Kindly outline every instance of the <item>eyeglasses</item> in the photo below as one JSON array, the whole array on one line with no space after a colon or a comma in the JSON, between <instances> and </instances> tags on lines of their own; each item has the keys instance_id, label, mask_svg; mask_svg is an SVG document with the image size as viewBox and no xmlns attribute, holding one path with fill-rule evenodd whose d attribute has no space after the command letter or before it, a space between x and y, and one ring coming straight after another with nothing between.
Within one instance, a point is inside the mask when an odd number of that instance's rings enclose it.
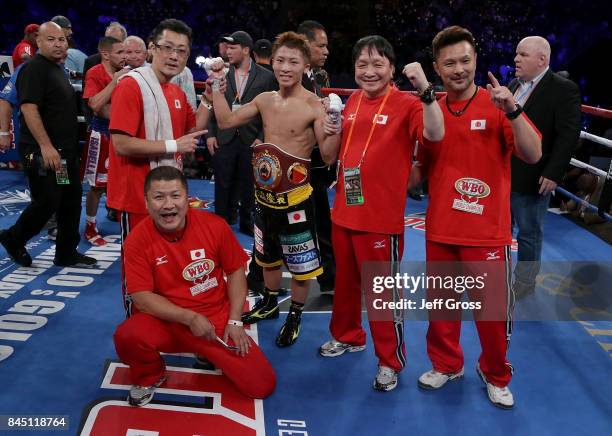
<instances>
[{"instance_id":1,"label":"eyeglasses","mask_svg":"<svg viewBox=\"0 0 612 436\"><path fill-rule=\"evenodd\" d=\"M186 49L180 48L175 48L168 45L167 45L153 44L166 55L170 55L174 52L175 53L180 57L187 57L189 53L190 52Z\"/></svg>"}]
</instances>

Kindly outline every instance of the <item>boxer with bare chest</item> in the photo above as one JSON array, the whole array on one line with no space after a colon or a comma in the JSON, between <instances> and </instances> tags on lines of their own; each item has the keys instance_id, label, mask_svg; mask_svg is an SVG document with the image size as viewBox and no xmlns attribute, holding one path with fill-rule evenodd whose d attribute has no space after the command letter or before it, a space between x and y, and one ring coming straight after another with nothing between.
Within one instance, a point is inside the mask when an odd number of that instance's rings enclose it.
<instances>
[{"instance_id":1,"label":"boxer with bare chest","mask_svg":"<svg viewBox=\"0 0 612 436\"><path fill-rule=\"evenodd\" d=\"M319 144L323 160L327 163L335 163L340 143L340 128L333 123L319 97L305 89L301 84L302 75L309 62L310 55L308 43L304 37L293 32L285 32L277 37L273 47L273 69L281 90L260 94L248 104L230 109L221 92L213 92L213 105L219 128L234 128L247 123L260 115L263 122L265 143L255 146L253 150L253 168L256 198L254 235L255 259L264 269L265 288L262 299L251 310L243 315L243 322L252 323L265 319L277 318L279 314L277 298L281 277L280 267L284 264L291 274L292 303L287 319L276 340L278 347L293 345L299 335L301 314L308 291L308 280L321 274L323 270L318 247L309 179L310 175L310 156L315 143Z\"/></svg>"}]
</instances>

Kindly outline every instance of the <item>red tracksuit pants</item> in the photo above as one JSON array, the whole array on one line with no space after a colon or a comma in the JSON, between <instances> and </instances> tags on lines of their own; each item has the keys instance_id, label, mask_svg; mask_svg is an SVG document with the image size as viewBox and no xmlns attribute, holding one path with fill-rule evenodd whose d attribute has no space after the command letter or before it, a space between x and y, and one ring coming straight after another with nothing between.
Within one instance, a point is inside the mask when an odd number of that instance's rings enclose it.
<instances>
[{"instance_id":1,"label":"red tracksuit pants","mask_svg":"<svg viewBox=\"0 0 612 436\"><path fill-rule=\"evenodd\" d=\"M133 385L150 386L159 380L165 371L165 364L159 352L172 353L189 352L202 356L211 362L227 376L241 393L252 398L264 398L271 394L276 384L275 372L260 348L253 343L247 355L242 357L230 350L225 349L220 343L195 337L187 326L177 323L163 321L150 315L138 312L120 324L114 335L115 348L120 359L129 366ZM217 329L216 334L223 338L224 329Z\"/></svg>"},{"instance_id":2,"label":"red tracksuit pants","mask_svg":"<svg viewBox=\"0 0 612 436\"><path fill-rule=\"evenodd\" d=\"M512 331L512 316L513 298L511 284L511 258L509 246L489 247L477 247L443 244L427 240L426 252L428 276L443 275L481 276L485 273L484 288L468 292L471 302L480 301L485 309L473 313L482 349L479 359L479 365L489 383L501 387L506 386L510 381L512 374L512 367L507 359L507 352ZM464 365L464 357L460 344L461 312L437 310L430 310L430 321L427 336L427 351L435 370L442 373L453 373L459 371ZM443 299L460 299L461 295L452 289L448 290L434 289L429 288L428 293L428 300Z\"/></svg>"},{"instance_id":3,"label":"red tracksuit pants","mask_svg":"<svg viewBox=\"0 0 612 436\"><path fill-rule=\"evenodd\" d=\"M364 345L366 341L366 334L362 326L362 295L361 272L363 263L370 261L389 263L389 273L391 273L392 263L401 261L403 250L403 235L380 234L357 231L333 224L332 233L333 250L336 262L335 290L330 328L333 338L340 342L356 345ZM370 330L379 364L399 371L406 365L403 319L394 319L391 313L381 321L369 320Z\"/></svg>"}]
</instances>

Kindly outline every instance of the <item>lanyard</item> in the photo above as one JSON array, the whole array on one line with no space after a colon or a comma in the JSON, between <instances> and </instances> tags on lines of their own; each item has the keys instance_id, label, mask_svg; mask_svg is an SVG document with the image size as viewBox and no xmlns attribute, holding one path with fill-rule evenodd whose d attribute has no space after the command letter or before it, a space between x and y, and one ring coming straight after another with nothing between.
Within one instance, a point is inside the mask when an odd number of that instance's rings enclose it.
<instances>
[{"instance_id":1,"label":"lanyard","mask_svg":"<svg viewBox=\"0 0 612 436\"><path fill-rule=\"evenodd\" d=\"M387 100L391 93L393 89L390 84L389 87L372 121L372 125L369 132L364 149L357 168L360 168L363 162L376 126L378 118L382 111L385 105ZM347 153L350 145L354 128L357 121L359 111L363 95L363 90L360 95L356 110L355 115L353 122L350 127L344 152L342 158L342 164L346 167L345 162Z\"/></svg>"},{"instance_id":2,"label":"lanyard","mask_svg":"<svg viewBox=\"0 0 612 436\"><path fill-rule=\"evenodd\" d=\"M247 71L246 75L242 75L239 73L239 69L235 69L235 79L237 87L235 101L236 101L240 102L241 98L241 94L245 91L242 89L246 84L247 79L248 81L248 75L250 74L251 68L251 62L253 61L250 61L248 73ZM237 79L242 78L241 82Z\"/></svg>"}]
</instances>

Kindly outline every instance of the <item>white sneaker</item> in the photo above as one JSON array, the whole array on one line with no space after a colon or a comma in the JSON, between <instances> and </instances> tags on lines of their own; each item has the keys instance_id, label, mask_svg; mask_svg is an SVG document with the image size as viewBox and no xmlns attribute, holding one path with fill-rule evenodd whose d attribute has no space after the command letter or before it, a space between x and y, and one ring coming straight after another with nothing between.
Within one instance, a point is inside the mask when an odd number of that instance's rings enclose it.
<instances>
[{"instance_id":1,"label":"white sneaker","mask_svg":"<svg viewBox=\"0 0 612 436\"><path fill-rule=\"evenodd\" d=\"M418 386L423 389L430 390L435 390L440 388L444 386L448 381L452 381L460 379L464 376L464 368L461 368L461 370L455 373L442 373L437 371L433 369L421 375L418 380Z\"/></svg>"},{"instance_id":2,"label":"white sneaker","mask_svg":"<svg viewBox=\"0 0 612 436\"><path fill-rule=\"evenodd\" d=\"M154 384L150 386L145 386L133 385L130 389L128 397L128 401L131 406L141 407L149 403L153 398L154 393L156 388L162 385L166 380L166 376L164 375Z\"/></svg>"},{"instance_id":3,"label":"white sneaker","mask_svg":"<svg viewBox=\"0 0 612 436\"><path fill-rule=\"evenodd\" d=\"M502 388L494 385L488 382L478 364L476 370L478 374L486 386L489 399L496 406L503 409L512 409L514 405L513 395L507 386Z\"/></svg>"},{"instance_id":4,"label":"white sneaker","mask_svg":"<svg viewBox=\"0 0 612 436\"><path fill-rule=\"evenodd\" d=\"M373 387L375 390L384 391L390 391L397 387L398 379L397 372L390 368L385 366L379 365L377 374L374 380Z\"/></svg>"},{"instance_id":5,"label":"white sneaker","mask_svg":"<svg viewBox=\"0 0 612 436\"><path fill-rule=\"evenodd\" d=\"M332 338L332 339L323 344L319 349L319 354L323 357L336 357L341 355L348 351L350 353L355 352L359 352L365 350L366 346L364 345L353 345L345 343L339 342Z\"/></svg>"}]
</instances>

